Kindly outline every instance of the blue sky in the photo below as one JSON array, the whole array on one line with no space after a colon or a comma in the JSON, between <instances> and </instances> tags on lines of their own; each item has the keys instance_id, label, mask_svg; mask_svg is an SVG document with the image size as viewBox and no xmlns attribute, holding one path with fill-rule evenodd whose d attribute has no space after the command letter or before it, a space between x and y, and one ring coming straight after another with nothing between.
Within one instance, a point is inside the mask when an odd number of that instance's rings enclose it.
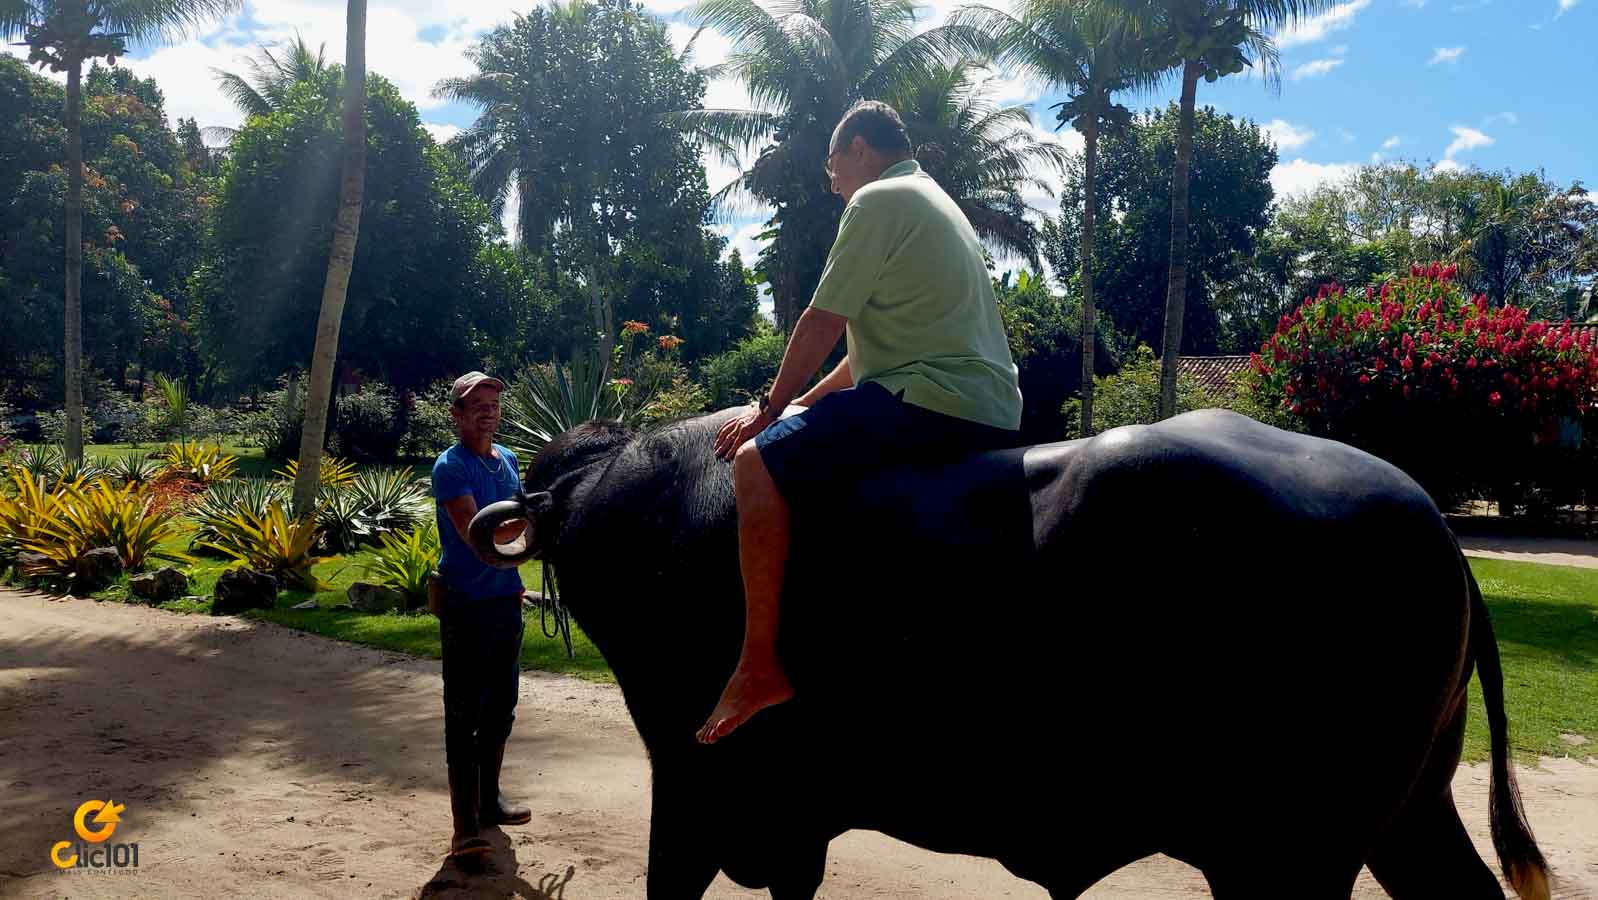
<instances>
[{"instance_id":1,"label":"blue sky","mask_svg":"<svg viewBox=\"0 0 1598 900\"><path fill-rule=\"evenodd\" d=\"M1279 35L1283 81L1278 94L1250 74L1199 87L1199 103L1258 121L1277 139L1281 162L1271 178L1279 194L1307 189L1371 162L1406 160L1430 166L1525 170L1541 168L1557 183L1598 181L1598 124L1592 92L1598 73L1592 38L1598 34L1598 0L1350 0ZM243 12L170 46L137 48L126 62L141 75L155 75L167 96L170 116L195 116L202 125L237 125L239 116L216 89L209 67L237 70L257 44L289 39L296 30L337 61L343 54L343 0L249 1ZM369 66L397 83L438 138L472 121L472 108L433 100L429 88L440 78L470 71L462 53L476 36L531 4L493 0L446 5L430 0L376 0L368 13ZM1075 149L1081 138L1070 131L1055 134L1048 106L1061 95L995 72L992 81L995 99L1032 106L1038 131ZM693 30L685 12L688 0L645 0L681 47ZM760 216L727 221L721 228L752 260ZM718 34L706 34L695 47L698 64L717 63L730 49ZM745 106L747 101L735 83L714 83L706 106ZM925 8L927 27L939 23L962 0L931 0ZM1136 110L1175 99L1175 86L1154 95L1122 98ZM707 160L712 188L728 182L734 170ZM1046 213L1054 206L1040 193L1031 198Z\"/></svg>"}]
</instances>

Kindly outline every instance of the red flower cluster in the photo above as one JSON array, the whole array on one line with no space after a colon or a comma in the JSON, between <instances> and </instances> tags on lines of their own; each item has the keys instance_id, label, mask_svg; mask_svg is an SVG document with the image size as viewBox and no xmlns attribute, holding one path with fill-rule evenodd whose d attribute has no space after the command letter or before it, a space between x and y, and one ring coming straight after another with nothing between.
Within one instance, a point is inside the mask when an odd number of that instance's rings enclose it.
<instances>
[{"instance_id":1,"label":"red flower cluster","mask_svg":"<svg viewBox=\"0 0 1598 900\"><path fill-rule=\"evenodd\" d=\"M628 335L647 334L650 330L649 326L645 323L633 320L629 320L624 322L621 329L623 334Z\"/></svg>"},{"instance_id":2,"label":"red flower cluster","mask_svg":"<svg viewBox=\"0 0 1598 900\"><path fill-rule=\"evenodd\" d=\"M658 340L658 344L661 350L669 352L681 346L685 342L682 338L672 335L663 335Z\"/></svg>"},{"instance_id":3,"label":"red flower cluster","mask_svg":"<svg viewBox=\"0 0 1598 900\"><path fill-rule=\"evenodd\" d=\"M1331 431L1368 403L1399 399L1445 404L1451 409L1520 416L1536 434L1546 434L1557 421L1580 417L1598 404L1598 356L1589 331L1529 319L1525 310L1510 306L1491 308L1483 297L1466 298L1454 281L1454 265L1412 266L1409 278L1365 290L1364 298L1347 295L1339 285L1328 285L1280 321L1276 332L1252 358L1254 391L1280 399L1283 408Z\"/></svg>"}]
</instances>

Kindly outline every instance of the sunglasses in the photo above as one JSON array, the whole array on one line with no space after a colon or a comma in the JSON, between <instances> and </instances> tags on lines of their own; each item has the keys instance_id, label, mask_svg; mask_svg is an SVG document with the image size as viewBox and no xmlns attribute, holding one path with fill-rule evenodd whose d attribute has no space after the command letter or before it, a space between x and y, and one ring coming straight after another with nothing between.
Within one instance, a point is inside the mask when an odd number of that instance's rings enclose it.
<instances>
[{"instance_id":1,"label":"sunglasses","mask_svg":"<svg viewBox=\"0 0 1598 900\"><path fill-rule=\"evenodd\" d=\"M828 156L824 165L824 171L829 180L835 177L836 173L833 164L833 160L840 155L848 151L849 147L846 146L835 151Z\"/></svg>"}]
</instances>

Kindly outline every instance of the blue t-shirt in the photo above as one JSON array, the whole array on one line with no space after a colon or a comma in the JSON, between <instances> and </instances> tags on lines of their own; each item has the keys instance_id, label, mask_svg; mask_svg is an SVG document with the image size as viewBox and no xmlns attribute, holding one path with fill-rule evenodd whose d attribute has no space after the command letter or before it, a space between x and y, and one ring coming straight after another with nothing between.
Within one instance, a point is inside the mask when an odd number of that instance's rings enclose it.
<instances>
[{"instance_id":1,"label":"blue t-shirt","mask_svg":"<svg viewBox=\"0 0 1598 900\"><path fill-rule=\"evenodd\" d=\"M482 563L460 537L443 504L447 501L469 494L473 497L479 510L495 502L513 498L519 486L517 460L509 450L497 444L492 445L498 455L496 459L482 458L458 442L438 456L432 471L432 487L442 552L439 571L447 584L474 599L520 594L524 586L516 569L498 569Z\"/></svg>"}]
</instances>

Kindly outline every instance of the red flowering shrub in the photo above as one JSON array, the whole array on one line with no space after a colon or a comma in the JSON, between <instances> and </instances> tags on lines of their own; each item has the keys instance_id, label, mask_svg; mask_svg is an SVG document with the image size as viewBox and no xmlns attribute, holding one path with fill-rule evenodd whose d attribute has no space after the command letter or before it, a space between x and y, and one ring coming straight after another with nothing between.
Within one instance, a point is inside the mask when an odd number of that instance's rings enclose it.
<instances>
[{"instance_id":1,"label":"red flowering shrub","mask_svg":"<svg viewBox=\"0 0 1598 900\"><path fill-rule=\"evenodd\" d=\"M1401 466L1444 504L1472 490L1502 491L1508 484L1575 474L1572 465L1590 449L1589 426L1598 402L1598 355L1590 331L1528 319L1525 311L1511 306L1489 307L1484 297L1468 298L1453 281L1454 266L1412 267L1410 277L1353 295L1331 284L1280 321L1276 332L1253 357L1249 389L1303 422L1309 432L1348 442Z\"/></svg>"}]
</instances>

